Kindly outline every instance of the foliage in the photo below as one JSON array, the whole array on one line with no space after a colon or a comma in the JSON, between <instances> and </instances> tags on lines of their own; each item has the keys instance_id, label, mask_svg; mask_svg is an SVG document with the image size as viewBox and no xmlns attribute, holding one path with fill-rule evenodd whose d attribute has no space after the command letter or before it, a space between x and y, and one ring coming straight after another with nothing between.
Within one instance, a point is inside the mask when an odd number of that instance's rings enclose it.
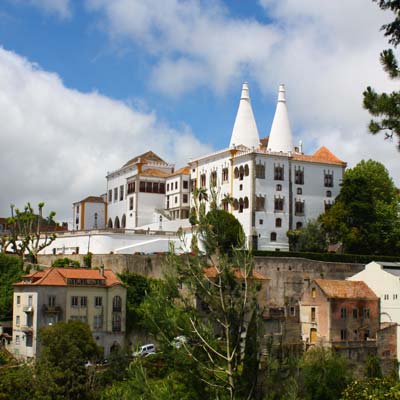
<instances>
[{"instance_id":1,"label":"foliage","mask_svg":"<svg viewBox=\"0 0 400 400\"><path fill-rule=\"evenodd\" d=\"M91 268L92 266L92 258L93 254L90 252L88 252L83 258L83 262L85 267L87 268Z\"/></svg>"},{"instance_id":2,"label":"foliage","mask_svg":"<svg viewBox=\"0 0 400 400\"><path fill-rule=\"evenodd\" d=\"M99 383L101 387L105 387L111 385L115 382L121 381L127 378L128 374L128 368L130 364L130 356L131 350L128 348L119 348L110 353L108 360L109 362L106 368L102 371L98 373L98 377Z\"/></svg>"},{"instance_id":3,"label":"foliage","mask_svg":"<svg viewBox=\"0 0 400 400\"><path fill-rule=\"evenodd\" d=\"M381 367L380 360L377 356L369 354L367 357L365 369L365 376L368 378L381 378L383 377Z\"/></svg>"},{"instance_id":4,"label":"foliage","mask_svg":"<svg viewBox=\"0 0 400 400\"><path fill-rule=\"evenodd\" d=\"M348 366L347 360L338 355L333 351L322 348L313 348L304 354L301 366L300 378L303 383L303 396L305 400L335 400L339 399L343 391L351 380L351 371Z\"/></svg>"},{"instance_id":5,"label":"foliage","mask_svg":"<svg viewBox=\"0 0 400 400\"><path fill-rule=\"evenodd\" d=\"M129 333L133 328L141 326L142 316L139 309L141 305L145 298L151 294L152 283L156 281L143 276L138 274L126 271L124 272L118 275L118 276L127 288L126 320L127 326L126 328Z\"/></svg>"},{"instance_id":6,"label":"foliage","mask_svg":"<svg viewBox=\"0 0 400 400\"><path fill-rule=\"evenodd\" d=\"M362 161L353 168L345 172L340 193L331 209L320 217L322 226L333 243L341 242L348 253L400 255L400 235L399 198L393 182L384 166L380 163L372 160Z\"/></svg>"},{"instance_id":7,"label":"foliage","mask_svg":"<svg viewBox=\"0 0 400 400\"><path fill-rule=\"evenodd\" d=\"M4 254L0 253L0 320L5 320L12 319L13 284L21 280L21 278L24 273L22 260L18 257Z\"/></svg>"},{"instance_id":8,"label":"foliage","mask_svg":"<svg viewBox=\"0 0 400 400\"><path fill-rule=\"evenodd\" d=\"M370 132L374 134L385 131L385 139L393 139L393 134L398 136L399 140L399 150L400 148L400 111L398 105L400 101L400 92L394 91L388 94L384 93L378 94L372 87L367 87L363 94L363 105L375 119L370 121L369 128ZM385 36L389 38L389 43L396 48L400 42L400 5L398 1L388 0L372 0L378 3L379 7L384 10L390 10L396 18L391 22L382 26L382 30L385 32ZM392 49L382 50L380 56L380 60L383 67L391 79L398 79L400 76L400 71L397 59Z\"/></svg>"},{"instance_id":9,"label":"foliage","mask_svg":"<svg viewBox=\"0 0 400 400\"><path fill-rule=\"evenodd\" d=\"M290 248L295 251L312 252L325 252L327 249L327 244L326 235L321 226L320 221L309 221L303 228L295 230L290 230L286 233L289 239Z\"/></svg>"},{"instance_id":10,"label":"foliage","mask_svg":"<svg viewBox=\"0 0 400 400\"><path fill-rule=\"evenodd\" d=\"M84 365L89 360L97 360L101 355L100 349L96 344L92 336L89 326L79 321L69 321L68 323L60 322L52 326L48 326L40 329L38 334L41 348L40 356L36 364L35 369L37 382L36 384L37 390L43 398L60 399L89 399L93 389L89 385L90 381L88 375L88 370Z\"/></svg>"},{"instance_id":11,"label":"foliage","mask_svg":"<svg viewBox=\"0 0 400 400\"><path fill-rule=\"evenodd\" d=\"M65 258L59 258L53 261L52 264L53 267L66 268L78 268L80 267L80 263L67 257L63 257Z\"/></svg>"},{"instance_id":12,"label":"foliage","mask_svg":"<svg viewBox=\"0 0 400 400\"><path fill-rule=\"evenodd\" d=\"M11 399L16 400L27 400L35 398L34 395L35 388L32 368L23 364L18 366L12 366L0 368L0 400L7 400Z\"/></svg>"},{"instance_id":13,"label":"foliage","mask_svg":"<svg viewBox=\"0 0 400 400\"><path fill-rule=\"evenodd\" d=\"M1 246L4 253L9 247L17 254L22 257L27 256L32 263L37 263L37 256L39 252L51 244L57 236L53 233L46 232L50 226L55 226L54 218L55 212L50 212L47 218L43 218L43 213L44 203L38 203L38 214L35 214L34 210L29 202L22 211L11 205L11 216L8 220L11 232L6 241L5 245Z\"/></svg>"},{"instance_id":14,"label":"foliage","mask_svg":"<svg viewBox=\"0 0 400 400\"><path fill-rule=\"evenodd\" d=\"M389 378L369 378L371 379L360 380L355 380L348 385L344 391L341 400L400 400L400 384Z\"/></svg>"}]
</instances>

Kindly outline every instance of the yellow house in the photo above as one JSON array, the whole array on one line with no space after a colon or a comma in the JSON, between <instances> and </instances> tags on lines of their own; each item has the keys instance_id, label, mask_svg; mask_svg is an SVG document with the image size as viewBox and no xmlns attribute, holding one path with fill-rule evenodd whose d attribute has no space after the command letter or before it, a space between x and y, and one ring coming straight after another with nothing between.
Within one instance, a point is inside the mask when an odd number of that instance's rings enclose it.
<instances>
[{"instance_id":1,"label":"yellow house","mask_svg":"<svg viewBox=\"0 0 400 400\"><path fill-rule=\"evenodd\" d=\"M40 348L37 338L38 329L44 326L52 325L60 321L79 320L88 324L98 345L103 347L106 357L115 347L123 346L124 342L126 322L126 289L113 272L102 268L98 270L77 268L50 268L44 271L37 271L23 277L21 282L14 284L13 323L13 339L11 347L13 353L17 356L23 358L32 358L38 356Z\"/></svg>"}]
</instances>

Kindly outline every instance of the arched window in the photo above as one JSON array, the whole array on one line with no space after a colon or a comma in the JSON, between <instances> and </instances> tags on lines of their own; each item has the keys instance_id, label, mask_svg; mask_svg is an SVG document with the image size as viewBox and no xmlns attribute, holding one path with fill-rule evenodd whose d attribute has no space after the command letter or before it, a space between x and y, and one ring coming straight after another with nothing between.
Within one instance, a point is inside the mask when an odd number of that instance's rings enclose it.
<instances>
[{"instance_id":1,"label":"arched window","mask_svg":"<svg viewBox=\"0 0 400 400\"><path fill-rule=\"evenodd\" d=\"M114 223L114 227L115 229L119 229L120 227L120 222L118 217L116 217Z\"/></svg>"},{"instance_id":2,"label":"arched window","mask_svg":"<svg viewBox=\"0 0 400 400\"><path fill-rule=\"evenodd\" d=\"M282 219L280 218L276 218L275 225L277 227L281 227L282 225Z\"/></svg>"},{"instance_id":3,"label":"arched window","mask_svg":"<svg viewBox=\"0 0 400 400\"><path fill-rule=\"evenodd\" d=\"M234 170L234 175L235 179L239 178L239 169L236 167Z\"/></svg>"},{"instance_id":4,"label":"arched window","mask_svg":"<svg viewBox=\"0 0 400 400\"><path fill-rule=\"evenodd\" d=\"M245 176L249 176L249 168L247 164L246 164L244 168L244 174Z\"/></svg>"},{"instance_id":5,"label":"arched window","mask_svg":"<svg viewBox=\"0 0 400 400\"><path fill-rule=\"evenodd\" d=\"M329 189L327 192L326 190L326 197L332 197L332 193Z\"/></svg>"},{"instance_id":6,"label":"arched window","mask_svg":"<svg viewBox=\"0 0 400 400\"><path fill-rule=\"evenodd\" d=\"M244 207L245 209L249 208L249 202L248 197L245 197L244 200Z\"/></svg>"},{"instance_id":7,"label":"arched window","mask_svg":"<svg viewBox=\"0 0 400 400\"><path fill-rule=\"evenodd\" d=\"M301 229L303 227L303 223L301 222L297 222L296 225L296 229Z\"/></svg>"},{"instance_id":8,"label":"arched window","mask_svg":"<svg viewBox=\"0 0 400 400\"><path fill-rule=\"evenodd\" d=\"M113 299L113 312L121 312L122 302L122 300L120 296L114 296Z\"/></svg>"},{"instance_id":9,"label":"arched window","mask_svg":"<svg viewBox=\"0 0 400 400\"><path fill-rule=\"evenodd\" d=\"M112 229L113 227L113 223L111 218L109 218L108 222L107 227Z\"/></svg>"},{"instance_id":10,"label":"arched window","mask_svg":"<svg viewBox=\"0 0 400 400\"><path fill-rule=\"evenodd\" d=\"M240 198L239 201L239 213L242 213L243 212L244 204L243 198Z\"/></svg>"},{"instance_id":11,"label":"arched window","mask_svg":"<svg viewBox=\"0 0 400 400\"><path fill-rule=\"evenodd\" d=\"M112 321L112 331L115 332L121 332L121 315L119 314L113 314Z\"/></svg>"},{"instance_id":12,"label":"arched window","mask_svg":"<svg viewBox=\"0 0 400 400\"><path fill-rule=\"evenodd\" d=\"M277 184L276 187L276 191L282 191L282 185L281 184Z\"/></svg>"},{"instance_id":13,"label":"arched window","mask_svg":"<svg viewBox=\"0 0 400 400\"><path fill-rule=\"evenodd\" d=\"M240 166L239 171L239 179L242 180L243 180L244 174L244 170L243 166Z\"/></svg>"},{"instance_id":14,"label":"arched window","mask_svg":"<svg viewBox=\"0 0 400 400\"><path fill-rule=\"evenodd\" d=\"M237 199L234 199L233 204L234 210L238 210L239 206L239 203Z\"/></svg>"},{"instance_id":15,"label":"arched window","mask_svg":"<svg viewBox=\"0 0 400 400\"><path fill-rule=\"evenodd\" d=\"M271 232L270 237L270 241L273 242L271 241L275 241L277 240L277 236L276 232Z\"/></svg>"},{"instance_id":16,"label":"arched window","mask_svg":"<svg viewBox=\"0 0 400 400\"><path fill-rule=\"evenodd\" d=\"M124 228L126 227L126 216L125 213L122 217L121 222L121 227Z\"/></svg>"}]
</instances>

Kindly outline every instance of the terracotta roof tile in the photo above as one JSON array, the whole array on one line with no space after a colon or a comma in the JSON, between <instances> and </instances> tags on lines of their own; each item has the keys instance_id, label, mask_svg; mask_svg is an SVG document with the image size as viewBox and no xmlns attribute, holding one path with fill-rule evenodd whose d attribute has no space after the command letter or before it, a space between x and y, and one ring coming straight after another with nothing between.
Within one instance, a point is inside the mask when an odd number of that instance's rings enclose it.
<instances>
[{"instance_id":1,"label":"terracotta roof tile","mask_svg":"<svg viewBox=\"0 0 400 400\"><path fill-rule=\"evenodd\" d=\"M133 158L123 165L123 167L125 167L137 163L140 159L142 163L146 164L150 162L154 162L167 164L166 163L166 162L158 156L158 155L151 151L147 152Z\"/></svg>"},{"instance_id":2,"label":"terracotta roof tile","mask_svg":"<svg viewBox=\"0 0 400 400\"><path fill-rule=\"evenodd\" d=\"M211 279L217 278L218 274L217 270L215 266L209 266L211 267L204 268L204 272L205 276ZM270 278L265 277L265 276L258 272L254 270L252 272L252 278L249 279L262 280L270 280ZM238 279L244 279L243 273L242 272L239 268L235 267L236 268L233 268L235 276Z\"/></svg>"},{"instance_id":3,"label":"terracotta roof tile","mask_svg":"<svg viewBox=\"0 0 400 400\"><path fill-rule=\"evenodd\" d=\"M343 161L338 158L325 147L323 146L319 149L312 155L293 154L293 159L295 160L312 162L330 164L336 164L346 166L347 164Z\"/></svg>"},{"instance_id":4,"label":"terracotta roof tile","mask_svg":"<svg viewBox=\"0 0 400 400\"><path fill-rule=\"evenodd\" d=\"M169 173L161 170L155 169L144 169L140 174L140 176L158 177L162 177L162 178L170 176L169 175Z\"/></svg>"},{"instance_id":5,"label":"terracotta roof tile","mask_svg":"<svg viewBox=\"0 0 400 400\"><path fill-rule=\"evenodd\" d=\"M170 177L178 175L189 175L190 173L190 166L186 166L179 169L173 173L169 174L169 178Z\"/></svg>"},{"instance_id":6,"label":"terracotta roof tile","mask_svg":"<svg viewBox=\"0 0 400 400\"><path fill-rule=\"evenodd\" d=\"M83 202L94 203L104 203L104 199L102 197L98 196L89 196L87 197L79 202L79 203Z\"/></svg>"},{"instance_id":7,"label":"terracotta roof tile","mask_svg":"<svg viewBox=\"0 0 400 400\"><path fill-rule=\"evenodd\" d=\"M328 298L353 299L360 299L379 300L375 293L371 290L365 282L359 281L336 280L332 280L316 279L315 282L327 296Z\"/></svg>"},{"instance_id":8,"label":"terracotta roof tile","mask_svg":"<svg viewBox=\"0 0 400 400\"><path fill-rule=\"evenodd\" d=\"M111 270L104 270L104 277L99 270L95 269L69 268L57 268L53 267L43 271L39 271L26 275L22 277L24 281L14 284L17 286L68 286L67 279L83 279L100 280L104 281L106 287L110 287L115 285L122 284L116 276ZM25 282L24 280L29 280L32 282Z\"/></svg>"}]
</instances>

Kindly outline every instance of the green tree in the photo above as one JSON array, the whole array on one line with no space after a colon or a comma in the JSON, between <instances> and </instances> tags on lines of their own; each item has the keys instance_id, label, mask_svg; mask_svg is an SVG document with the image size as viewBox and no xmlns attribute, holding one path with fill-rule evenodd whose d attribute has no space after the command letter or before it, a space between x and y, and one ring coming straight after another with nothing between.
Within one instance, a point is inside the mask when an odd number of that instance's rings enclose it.
<instances>
[{"instance_id":1,"label":"green tree","mask_svg":"<svg viewBox=\"0 0 400 400\"><path fill-rule=\"evenodd\" d=\"M39 343L41 351L35 366L37 394L38 398L59 400L64 399L90 399L93 388L90 386L89 373L89 369L85 367L85 363L89 360L97 360L101 355L100 349L96 344L92 336L89 326L79 321L69 321L68 323L60 322L52 326L44 327L39 330Z\"/></svg>"},{"instance_id":2,"label":"green tree","mask_svg":"<svg viewBox=\"0 0 400 400\"><path fill-rule=\"evenodd\" d=\"M363 105L375 119L371 120L369 125L369 129L372 134L376 134L384 130L386 139L391 138L395 135L399 137L399 150L400 148L400 92L396 91L389 93L378 93L369 86L363 93ZM381 29L385 31L385 36L389 38L389 43L396 48L400 42L400 5L398 1L388 0L372 0L377 3L382 10L390 10L394 15L394 20L390 23L383 25ZM392 49L382 50L380 56L380 60L384 69L388 74L391 79L398 79L400 76L400 71L397 59Z\"/></svg>"},{"instance_id":3,"label":"green tree","mask_svg":"<svg viewBox=\"0 0 400 400\"><path fill-rule=\"evenodd\" d=\"M399 207L399 196L393 182L384 166L380 163L372 160L362 161L353 168L345 172L340 193L331 209L320 217L321 224L332 243L342 242L346 252L358 254L400 254L400 230Z\"/></svg>"},{"instance_id":4,"label":"green tree","mask_svg":"<svg viewBox=\"0 0 400 400\"><path fill-rule=\"evenodd\" d=\"M333 351L322 348L309 349L304 355L301 364L301 373L300 378L303 383L303 395L305 400L338 400L346 387L351 380L351 371L348 366L347 360L338 355Z\"/></svg>"},{"instance_id":5,"label":"green tree","mask_svg":"<svg viewBox=\"0 0 400 400\"><path fill-rule=\"evenodd\" d=\"M75 261L67 257L63 257L65 258L58 258L52 262L52 266L54 267L67 268L78 268L80 267L80 263L77 261Z\"/></svg>"},{"instance_id":6,"label":"green tree","mask_svg":"<svg viewBox=\"0 0 400 400\"><path fill-rule=\"evenodd\" d=\"M21 280L24 273L22 260L16 256L1 254L0 252L0 320L11 320L12 318L13 284Z\"/></svg>"},{"instance_id":7,"label":"green tree","mask_svg":"<svg viewBox=\"0 0 400 400\"><path fill-rule=\"evenodd\" d=\"M400 400L400 384L389 378L371 378L369 379L352 381L345 389L341 398L341 400Z\"/></svg>"},{"instance_id":8,"label":"green tree","mask_svg":"<svg viewBox=\"0 0 400 400\"><path fill-rule=\"evenodd\" d=\"M303 228L295 230L289 230L287 233L289 240L290 247L292 251L315 252L325 252L327 249L327 241L326 234L323 229L319 221L309 221Z\"/></svg>"},{"instance_id":9,"label":"green tree","mask_svg":"<svg viewBox=\"0 0 400 400\"><path fill-rule=\"evenodd\" d=\"M7 400L11 399L16 400L27 400L34 399L35 385L34 377L32 368L27 365L23 364L21 365L16 365L0 368L0 400Z\"/></svg>"},{"instance_id":10,"label":"green tree","mask_svg":"<svg viewBox=\"0 0 400 400\"><path fill-rule=\"evenodd\" d=\"M52 230L53 232L56 224L54 220L55 215L54 211L50 212L46 219L43 216L44 202L38 203L38 211L37 215L29 202L22 211L11 205L11 216L8 220L11 232L2 248L3 253L9 248L21 257L27 256L32 263L37 263L37 256L39 252L48 246L56 239L56 234L47 231Z\"/></svg>"}]
</instances>

